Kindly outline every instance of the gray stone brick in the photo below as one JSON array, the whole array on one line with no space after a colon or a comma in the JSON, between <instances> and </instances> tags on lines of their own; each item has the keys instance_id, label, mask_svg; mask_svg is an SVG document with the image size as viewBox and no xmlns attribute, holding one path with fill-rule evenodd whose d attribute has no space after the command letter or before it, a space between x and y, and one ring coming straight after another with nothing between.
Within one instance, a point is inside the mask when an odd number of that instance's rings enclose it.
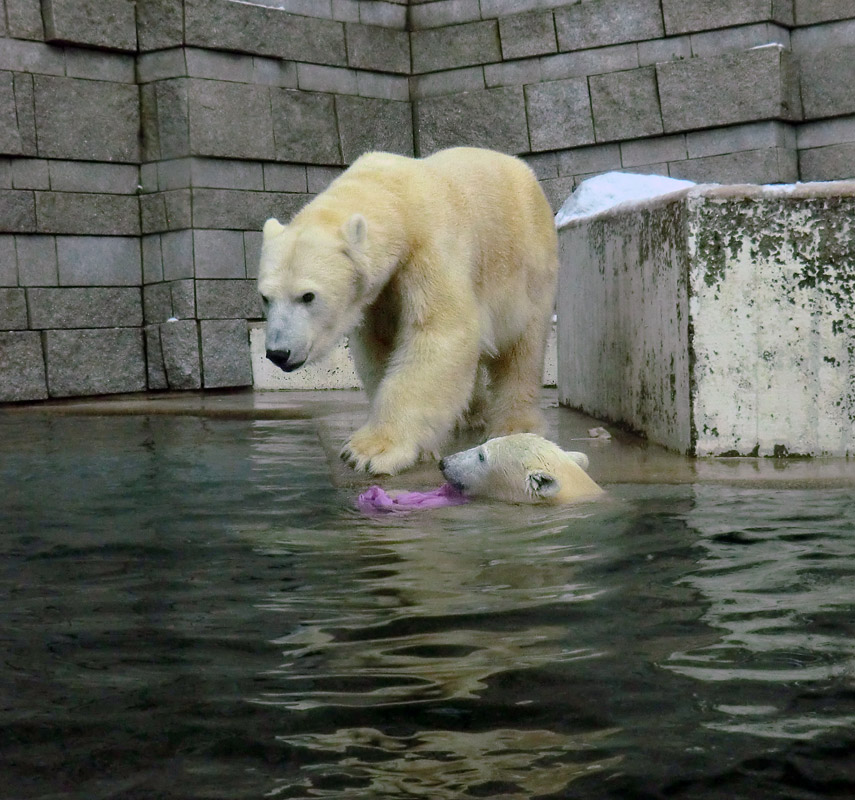
<instances>
[{"instance_id":1,"label":"gray stone brick","mask_svg":"<svg viewBox=\"0 0 855 800\"><path fill-rule=\"evenodd\" d=\"M800 59L802 101L804 106L804 115L808 119L839 116L855 112L855 93L851 90L855 79L855 45L832 48L813 53Z\"/></svg>"},{"instance_id":2,"label":"gray stone brick","mask_svg":"<svg viewBox=\"0 0 855 800\"><path fill-rule=\"evenodd\" d=\"M391 100L406 101L410 100L409 85L409 79L403 76L390 75L363 71L357 71L357 84L358 94L363 97Z\"/></svg>"},{"instance_id":3,"label":"gray stone brick","mask_svg":"<svg viewBox=\"0 0 855 800\"><path fill-rule=\"evenodd\" d=\"M183 158L157 162L157 184L160 191L170 191L191 186L191 158Z\"/></svg>"},{"instance_id":4,"label":"gray stone brick","mask_svg":"<svg viewBox=\"0 0 855 800\"><path fill-rule=\"evenodd\" d=\"M411 35L413 73L433 72L478 64L497 62L502 58L499 40L498 25L496 21L490 20L428 30L414 31Z\"/></svg>"},{"instance_id":5,"label":"gray stone brick","mask_svg":"<svg viewBox=\"0 0 855 800\"><path fill-rule=\"evenodd\" d=\"M194 230L194 248L195 274L197 278L246 278L243 235L241 231L223 230Z\"/></svg>"},{"instance_id":6,"label":"gray stone brick","mask_svg":"<svg viewBox=\"0 0 855 800\"><path fill-rule=\"evenodd\" d=\"M17 256L19 280L21 286L55 286L59 284L56 244L55 236L31 235L15 237Z\"/></svg>"},{"instance_id":7,"label":"gray stone brick","mask_svg":"<svg viewBox=\"0 0 855 800\"><path fill-rule=\"evenodd\" d=\"M797 133L797 144L799 149L820 147L842 143L855 142L855 116L810 122L799 125Z\"/></svg>"},{"instance_id":8,"label":"gray stone brick","mask_svg":"<svg viewBox=\"0 0 855 800\"><path fill-rule=\"evenodd\" d=\"M136 194L140 178L139 168L135 165L50 160L49 164L50 187L53 191L68 192L86 192L106 194L122 194L127 195Z\"/></svg>"},{"instance_id":9,"label":"gray stone brick","mask_svg":"<svg viewBox=\"0 0 855 800\"><path fill-rule=\"evenodd\" d=\"M686 35L646 41L638 43L638 58L640 66L646 66L664 62L692 58L691 37Z\"/></svg>"},{"instance_id":10,"label":"gray stone brick","mask_svg":"<svg viewBox=\"0 0 855 800\"><path fill-rule=\"evenodd\" d=\"M317 164L342 164L336 125L333 97L326 94L296 91L287 89L270 89L273 119L273 132L275 144L275 155L277 160Z\"/></svg>"},{"instance_id":11,"label":"gray stone brick","mask_svg":"<svg viewBox=\"0 0 855 800\"><path fill-rule=\"evenodd\" d=\"M337 177L343 173L344 168L340 167L324 167L310 166L306 168L307 176L307 182L309 195L318 194L327 188ZM303 201L294 210L294 214L303 205ZM306 197L305 202L312 198Z\"/></svg>"},{"instance_id":12,"label":"gray stone brick","mask_svg":"<svg viewBox=\"0 0 855 800\"><path fill-rule=\"evenodd\" d=\"M623 142L620 143L621 163L624 168L629 168L656 164L665 162L685 160L688 156L687 152L686 135L682 134Z\"/></svg>"},{"instance_id":13,"label":"gray stone brick","mask_svg":"<svg viewBox=\"0 0 855 800\"><path fill-rule=\"evenodd\" d=\"M165 49L183 44L183 3L177 3L172 0L136 0L138 46L141 52Z\"/></svg>"},{"instance_id":14,"label":"gray stone brick","mask_svg":"<svg viewBox=\"0 0 855 800\"><path fill-rule=\"evenodd\" d=\"M188 69L185 57L188 48L175 47L168 49L140 55L137 59L137 80L141 85L157 81L175 78L186 77L188 73Z\"/></svg>"},{"instance_id":15,"label":"gray stone brick","mask_svg":"<svg viewBox=\"0 0 855 800\"><path fill-rule=\"evenodd\" d=\"M572 77L584 77L622 70L633 69L639 66L637 45L633 43L567 53L541 57L542 77L544 81L557 80Z\"/></svg>"},{"instance_id":16,"label":"gray stone brick","mask_svg":"<svg viewBox=\"0 0 855 800\"><path fill-rule=\"evenodd\" d=\"M798 26L814 25L819 23L851 18L855 15L853 11L852 0L793 0L795 7L795 21Z\"/></svg>"},{"instance_id":17,"label":"gray stone brick","mask_svg":"<svg viewBox=\"0 0 855 800\"><path fill-rule=\"evenodd\" d=\"M194 277L194 271L192 231L177 231L165 233L161 236L161 243L163 270L164 279L168 281Z\"/></svg>"},{"instance_id":18,"label":"gray stone brick","mask_svg":"<svg viewBox=\"0 0 855 800\"><path fill-rule=\"evenodd\" d=\"M117 287L56 288L52 287L31 287L26 290L31 329L54 329L139 327L143 323L141 296L139 288Z\"/></svg>"},{"instance_id":19,"label":"gray stone brick","mask_svg":"<svg viewBox=\"0 0 855 800\"><path fill-rule=\"evenodd\" d=\"M0 330L24 330L28 328L28 317L25 290L21 288L0 288Z\"/></svg>"},{"instance_id":20,"label":"gray stone brick","mask_svg":"<svg viewBox=\"0 0 855 800\"><path fill-rule=\"evenodd\" d=\"M691 36L692 54L697 57L705 57L719 55L728 52L735 52L777 43L787 50L790 50L790 34L789 30L778 25L766 23L757 24L693 34Z\"/></svg>"},{"instance_id":21,"label":"gray stone brick","mask_svg":"<svg viewBox=\"0 0 855 800\"><path fill-rule=\"evenodd\" d=\"M297 72L297 86L304 91L326 92L336 94L348 94L353 95L358 93L357 72L352 69L312 64L296 64Z\"/></svg>"},{"instance_id":22,"label":"gray stone brick","mask_svg":"<svg viewBox=\"0 0 855 800\"><path fill-rule=\"evenodd\" d=\"M105 53L101 51L73 48L68 47L66 51L66 76L69 77L118 82L132 84L136 83L136 65L134 56L122 54Z\"/></svg>"},{"instance_id":23,"label":"gray stone brick","mask_svg":"<svg viewBox=\"0 0 855 800\"><path fill-rule=\"evenodd\" d=\"M358 0L332 0L332 18L336 20L347 22L359 22L359 4Z\"/></svg>"},{"instance_id":24,"label":"gray stone brick","mask_svg":"<svg viewBox=\"0 0 855 800\"><path fill-rule=\"evenodd\" d=\"M839 144L801 150L799 156L800 179L804 181L828 181L846 179L850 179L855 176L853 169L855 162L855 143L849 142Z\"/></svg>"},{"instance_id":25,"label":"gray stone brick","mask_svg":"<svg viewBox=\"0 0 855 800\"><path fill-rule=\"evenodd\" d=\"M11 167L12 158L6 157L0 157L0 189L4 188L8 189L12 188Z\"/></svg>"},{"instance_id":26,"label":"gray stone brick","mask_svg":"<svg viewBox=\"0 0 855 800\"><path fill-rule=\"evenodd\" d=\"M770 121L708 130L686 134L687 154L689 158L694 158L725 154L748 150L760 150L768 148L780 147L795 150L797 146L796 136L793 127L787 123Z\"/></svg>"},{"instance_id":27,"label":"gray stone brick","mask_svg":"<svg viewBox=\"0 0 855 800\"><path fill-rule=\"evenodd\" d=\"M42 0L42 15L44 20L45 36L48 40L130 51L136 51L136 25L134 3L130 0Z\"/></svg>"},{"instance_id":28,"label":"gray stone brick","mask_svg":"<svg viewBox=\"0 0 855 800\"><path fill-rule=\"evenodd\" d=\"M191 196L191 191L188 189L169 191L162 193L166 210L167 230L178 230L191 227L192 223Z\"/></svg>"},{"instance_id":29,"label":"gray stone brick","mask_svg":"<svg viewBox=\"0 0 855 800\"><path fill-rule=\"evenodd\" d=\"M23 158L13 160L11 165L12 173L12 186L17 189L31 189L46 190L50 188L50 182L48 170L48 162L43 159L31 159Z\"/></svg>"},{"instance_id":30,"label":"gray stone brick","mask_svg":"<svg viewBox=\"0 0 855 800\"><path fill-rule=\"evenodd\" d=\"M36 231L35 203L32 191L0 189L0 231L11 233L31 233Z\"/></svg>"},{"instance_id":31,"label":"gray stone brick","mask_svg":"<svg viewBox=\"0 0 855 800\"><path fill-rule=\"evenodd\" d=\"M789 151L782 148L769 148L762 150L753 150L670 163L669 168L671 177L687 179L700 183L753 183L757 184L778 183L791 183L798 180L798 170L795 151Z\"/></svg>"},{"instance_id":32,"label":"gray stone brick","mask_svg":"<svg viewBox=\"0 0 855 800\"><path fill-rule=\"evenodd\" d=\"M621 165L620 148L617 144L608 144L576 148L562 152L557 155L558 171L559 176L571 176L605 172L620 169Z\"/></svg>"},{"instance_id":33,"label":"gray stone brick","mask_svg":"<svg viewBox=\"0 0 855 800\"><path fill-rule=\"evenodd\" d=\"M8 234L0 234L0 286L14 286L18 285L18 276L17 259L15 241L15 236Z\"/></svg>"},{"instance_id":34,"label":"gray stone brick","mask_svg":"<svg viewBox=\"0 0 855 800\"><path fill-rule=\"evenodd\" d=\"M0 402L17 402L43 399L47 398L47 387L41 337L38 332L0 332Z\"/></svg>"},{"instance_id":35,"label":"gray stone brick","mask_svg":"<svg viewBox=\"0 0 855 800\"><path fill-rule=\"evenodd\" d=\"M191 152L195 155L268 159L274 158L274 147L269 88L219 81L192 79L189 83L189 131Z\"/></svg>"},{"instance_id":36,"label":"gray stone brick","mask_svg":"<svg viewBox=\"0 0 855 800\"><path fill-rule=\"evenodd\" d=\"M140 124L139 113L139 94L136 86L107 82L37 75L34 80L35 94L35 116L39 134L39 155L43 157L88 160L136 162L139 158L138 136Z\"/></svg>"},{"instance_id":37,"label":"gray stone brick","mask_svg":"<svg viewBox=\"0 0 855 800\"><path fill-rule=\"evenodd\" d=\"M286 62L276 59L260 57L253 57L253 69L252 84L296 88L297 82L296 64L292 62Z\"/></svg>"},{"instance_id":38,"label":"gray stone brick","mask_svg":"<svg viewBox=\"0 0 855 800\"><path fill-rule=\"evenodd\" d=\"M141 234L150 234L162 231L168 230L165 201L162 193L141 195L139 199L140 210L141 230Z\"/></svg>"},{"instance_id":39,"label":"gray stone brick","mask_svg":"<svg viewBox=\"0 0 855 800\"><path fill-rule=\"evenodd\" d=\"M159 123L157 111L157 84L140 85L140 156L143 161L155 162L161 158ZM152 191L152 189L143 184L146 191ZM185 151L188 144L185 140ZM156 173L156 166L153 171Z\"/></svg>"},{"instance_id":40,"label":"gray stone brick","mask_svg":"<svg viewBox=\"0 0 855 800\"><path fill-rule=\"evenodd\" d=\"M39 232L44 233L104 235L111 236L140 235L140 210L138 197L130 196L61 192L36 192L36 212Z\"/></svg>"},{"instance_id":41,"label":"gray stone brick","mask_svg":"<svg viewBox=\"0 0 855 800\"><path fill-rule=\"evenodd\" d=\"M542 76L542 67L540 59L532 58L522 60L508 61L497 64L485 65L483 68L485 85L490 88L498 86L522 86L541 82Z\"/></svg>"},{"instance_id":42,"label":"gray stone brick","mask_svg":"<svg viewBox=\"0 0 855 800\"><path fill-rule=\"evenodd\" d=\"M34 76L27 74L15 73L13 82L19 135L20 135L21 147L20 151L22 155L34 156L39 155L36 133L36 118L34 108Z\"/></svg>"},{"instance_id":43,"label":"gray stone brick","mask_svg":"<svg viewBox=\"0 0 855 800\"><path fill-rule=\"evenodd\" d=\"M523 58L557 52L557 45L554 22L552 12L540 12L503 17L499 19L499 27L502 55L504 59Z\"/></svg>"},{"instance_id":44,"label":"gray stone brick","mask_svg":"<svg viewBox=\"0 0 855 800\"><path fill-rule=\"evenodd\" d=\"M555 10L555 21L558 38L558 50L563 51L578 50L635 41L661 38L664 34L658 0L592 0Z\"/></svg>"},{"instance_id":45,"label":"gray stone brick","mask_svg":"<svg viewBox=\"0 0 855 800\"><path fill-rule=\"evenodd\" d=\"M155 85L155 106L154 111L156 115L158 152L157 156L148 155L149 158L171 159L184 157L190 154L189 114L188 81L184 78L161 81ZM151 113L147 103L145 109L147 114ZM144 125L151 125L150 121L146 121Z\"/></svg>"},{"instance_id":46,"label":"gray stone brick","mask_svg":"<svg viewBox=\"0 0 855 800\"><path fill-rule=\"evenodd\" d=\"M252 385L252 373L247 323L243 320L205 320L200 323L200 332L203 372L203 383L205 388L216 388Z\"/></svg>"},{"instance_id":47,"label":"gray stone brick","mask_svg":"<svg viewBox=\"0 0 855 800\"><path fill-rule=\"evenodd\" d=\"M63 330L49 331L45 334L48 389L51 397L106 394L141 391L146 388L146 376L145 355L142 329L111 329L107 330Z\"/></svg>"},{"instance_id":48,"label":"gray stone brick","mask_svg":"<svg viewBox=\"0 0 855 800\"><path fill-rule=\"evenodd\" d=\"M247 277L251 279L257 279L259 272L259 267L262 242L262 233L259 231L246 231L244 234L244 247Z\"/></svg>"},{"instance_id":49,"label":"gray stone brick","mask_svg":"<svg viewBox=\"0 0 855 800\"><path fill-rule=\"evenodd\" d=\"M164 280L163 269L163 259L161 249L161 234L141 236L141 248L143 279L144 284L156 283Z\"/></svg>"},{"instance_id":50,"label":"gray stone brick","mask_svg":"<svg viewBox=\"0 0 855 800\"><path fill-rule=\"evenodd\" d=\"M597 141L610 141L654 136L662 133L663 129L654 67L644 67L639 69L590 77L589 83L595 130Z\"/></svg>"},{"instance_id":51,"label":"gray stone brick","mask_svg":"<svg viewBox=\"0 0 855 800\"><path fill-rule=\"evenodd\" d=\"M44 29L43 25L40 0L5 0L7 23L7 34L15 38L44 41Z\"/></svg>"},{"instance_id":52,"label":"gray stone brick","mask_svg":"<svg viewBox=\"0 0 855 800\"><path fill-rule=\"evenodd\" d=\"M594 143L595 139L587 81L583 77L558 81L552 81L526 87L525 92L532 151L570 148Z\"/></svg>"},{"instance_id":53,"label":"gray stone brick","mask_svg":"<svg viewBox=\"0 0 855 800\"><path fill-rule=\"evenodd\" d=\"M556 153L541 153L537 154L522 156L527 165L531 168L538 180L544 180L558 177L558 158Z\"/></svg>"},{"instance_id":54,"label":"gray stone brick","mask_svg":"<svg viewBox=\"0 0 855 800\"><path fill-rule=\"evenodd\" d=\"M336 100L336 107L342 154L345 163L351 163L362 153L373 150L379 150L413 156L412 115L410 103L355 97L339 96Z\"/></svg>"},{"instance_id":55,"label":"gray stone brick","mask_svg":"<svg viewBox=\"0 0 855 800\"><path fill-rule=\"evenodd\" d=\"M23 151L16 110L13 72L0 72L0 108L2 112L0 116L0 152L12 155L21 154Z\"/></svg>"},{"instance_id":56,"label":"gray stone brick","mask_svg":"<svg viewBox=\"0 0 855 800\"><path fill-rule=\"evenodd\" d=\"M570 194L574 190L576 183L573 177L560 177L558 178L541 181L541 186L547 198L553 213L556 213Z\"/></svg>"},{"instance_id":57,"label":"gray stone brick","mask_svg":"<svg viewBox=\"0 0 855 800\"><path fill-rule=\"evenodd\" d=\"M346 59L343 24L335 21L288 14L278 9L220 0L185 0L184 9L185 40L188 45L218 50L230 50L303 62L344 66Z\"/></svg>"},{"instance_id":58,"label":"gray stone brick","mask_svg":"<svg viewBox=\"0 0 855 800\"><path fill-rule=\"evenodd\" d=\"M63 48L38 42L25 41L17 39L0 39L0 69L60 76L65 75L65 56Z\"/></svg>"},{"instance_id":59,"label":"gray stone brick","mask_svg":"<svg viewBox=\"0 0 855 800\"><path fill-rule=\"evenodd\" d=\"M729 27L757 22L774 21L786 25L792 25L792 3L770 3L770 0L719 0L713 3L700 3L695 0L661 0L666 34L671 35Z\"/></svg>"},{"instance_id":60,"label":"gray stone brick","mask_svg":"<svg viewBox=\"0 0 855 800\"><path fill-rule=\"evenodd\" d=\"M433 2L420 4L411 4L410 13L410 25L412 30L439 27L481 20L481 12L478 0L437 0ZM486 18L493 15L485 13Z\"/></svg>"},{"instance_id":61,"label":"gray stone brick","mask_svg":"<svg viewBox=\"0 0 855 800\"><path fill-rule=\"evenodd\" d=\"M194 48L184 48L184 52L188 76L209 79L250 84L253 82L254 66L252 56L233 53L226 53Z\"/></svg>"},{"instance_id":62,"label":"gray stone brick","mask_svg":"<svg viewBox=\"0 0 855 800\"><path fill-rule=\"evenodd\" d=\"M288 192L305 193L307 189L306 167L301 165L266 163L263 165L264 185L265 190L276 192Z\"/></svg>"},{"instance_id":63,"label":"gray stone brick","mask_svg":"<svg viewBox=\"0 0 855 800\"><path fill-rule=\"evenodd\" d=\"M406 31L359 24L346 24L345 29L347 46L348 64L355 69L368 70L405 74L410 73L410 36Z\"/></svg>"},{"instance_id":64,"label":"gray stone brick","mask_svg":"<svg viewBox=\"0 0 855 800\"><path fill-rule=\"evenodd\" d=\"M794 91L796 87L788 54L773 48L756 50L710 58L656 65L657 77L665 132L675 132L766 119L797 119L801 111Z\"/></svg>"},{"instance_id":65,"label":"gray stone brick","mask_svg":"<svg viewBox=\"0 0 855 800\"><path fill-rule=\"evenodd\" d=\"M56 242L60 286L138 286L142 281L140 246L138 238L86 236L58 236Z\"/></svg>"},{"instance_id":66,"label":"gray stone brick","mask_svg":"<svg viewBox=\"0 0 855 800\"><path fill-rule=\"evenodd\" d=\"M262 163L245 161L198 158L192 158L190 162L190 177L191 185L197 187L256 190L260 191L264 189L264 177Z\"/></svg>"},{"instance_id":67,"label":"gray stone brick","mask_svg":"<svg viewBox=\"0 0 855 800\"><path fill-rule=\"evenodd\" d=\"M143 286L143 309L144 321L146 325L151 325L163 323L173 317L171 290L169 284L164 282Z\"/></svg>"},{"instance_id":68,"label":"gray stone brick","mask_svg":"<svg viewBox=\"0 0 855 800\"><path fill-rule=\"evenodd\" d=\"M200 320L209 319L260 319L262 315L260 301L255 280L196 280L196 293L197 315Z\"/></svg>"},{"instance_id":69,"label":"gray stone brick","mask_svg":"<svg viewBox=\"0 0 855 800\"><path fill-rule=\"evenodd\" d=\"M172 299L173 315L180 319L193 319L196 315L195 288L195 280L176 280L169 283Z\"/></svg>"},{"instance_id":70,"label":"gray stone brick","mask_svg":"<svg viewBox=\"0 0 855 800\"><path fill-rule=\"evenodd\" d=\"M264 192L248 192L232 190L198 188L193 190L193 215L194 227L211 229L252 230L261 229L265 220L272 216L289 217L305 203L306 197L301 195Z\"/></svg>"},{"instance_id":71,"label":"gray stone brick","mask_svg":"<svg viewBox=\"0 0 855 800\"><path fill-rule=\"evenodd\" d=\"M525 153L530 149L526 124L525 101L522 87L504 87L443 97L424 98L416 102L415 108L417 155L424 156L443 148L456 145L466 145L486 147L513 154Z\"/></svg>"},{"instance_id":72,"label":"gray stone brick","mask_svg":"<svg viewBox=\"0 0 855 800\"><path fill-rule=\"evenodd\" d=\"M159 325L151 325L144 328L147 375L147 388L151 391L167 389L168 383L164 366Z\"/></svg>"},{"instance_id":73,"label":"gray stone brick","mask_svg":"<svg viewBox=\"0 0 855 800\"><path fill-rule=\"evenodd\" d=\"M479 91L486 88L484 72L484 67L478 66L412 77L409 82L411 96L413 100L421 99L429 97L457 94L463 92Z\"/></svg>"},{"instance_id":74,"label":"gray stone brick","mask_svg":"<svg viewBox=\"0 0 855 800\"><path fill-rule=\"evenodd\" d=\"M359 5L361 22L370 25L396 28L401 30L405 29L407 20L405 4L395 0L388 2L381 0L363 0Z\"/></svg>"},{"instance_id":75,"label":"gray stone brick","mask_svg":"<svg viewBox=\"0 0 855 800\"><path fill-rule=\"evenodd\" d=\"M196 322L192 320L178 320L160 325L160 340L163 365L169 388L176 390L201 388L201 365L199 349L199 336Z\"/></svg>"}]
</instances>

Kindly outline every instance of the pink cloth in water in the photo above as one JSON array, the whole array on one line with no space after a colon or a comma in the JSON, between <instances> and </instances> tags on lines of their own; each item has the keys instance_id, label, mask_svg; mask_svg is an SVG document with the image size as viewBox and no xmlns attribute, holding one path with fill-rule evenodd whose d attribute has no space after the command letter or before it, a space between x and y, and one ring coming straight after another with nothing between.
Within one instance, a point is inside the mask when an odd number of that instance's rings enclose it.
<instances>
[{"instance_id":1,"label":"pink cloth in water","mask_svg":"<svg viewBox=\"0 0 855 800\"><path fill-rule=\"evenodd\" d=\"M357 500L357 506L362 513L395 512L460 505L468 501L459 491L449 484L445 484L437 489L429 492L402 492L392 497L379 486L372 486L364 492L360 494Z\"/></svg>"}]
</instances>

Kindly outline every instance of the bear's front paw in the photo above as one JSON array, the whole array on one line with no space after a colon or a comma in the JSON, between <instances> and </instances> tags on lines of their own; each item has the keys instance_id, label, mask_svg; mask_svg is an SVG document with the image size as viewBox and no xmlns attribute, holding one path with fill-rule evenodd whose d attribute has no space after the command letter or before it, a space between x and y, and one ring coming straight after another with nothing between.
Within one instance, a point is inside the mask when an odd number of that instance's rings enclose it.
<instances>
[{"instance_id":1,"label":"bear's front paw","mask_svg":"<svg viewBox=\"0 0 855 800\"><path fill-rule=\"evenodd\" d=\"M419 447L412 442L402 441L402 437L394 435L379 429L366 426L355 433L341 451L341 458L358 471L380 474L393 475L413 465L419 457Z\"/></svg>"}]
</instances>

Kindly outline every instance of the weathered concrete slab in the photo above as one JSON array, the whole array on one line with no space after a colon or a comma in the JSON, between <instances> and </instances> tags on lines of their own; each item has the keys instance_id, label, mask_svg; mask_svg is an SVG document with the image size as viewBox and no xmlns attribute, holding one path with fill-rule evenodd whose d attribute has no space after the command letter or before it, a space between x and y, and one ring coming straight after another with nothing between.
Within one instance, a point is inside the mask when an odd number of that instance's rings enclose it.
<instances>
[{"instance_id":1,"label":"weathered concrete slab","mask_svg":"<svg viewBox=\"0 0 855 800\"><path fill-rule=\"evenodd\" d=\"M694 455L740 456L847 455L855 454L855 275L850 267L855 260L855 181L782 187L697 187L636 206L624 206L567 225L560 232L562 267L559 289L559 395L561 403L627 426L672 449Z\"/></svg>"}]
</instances>

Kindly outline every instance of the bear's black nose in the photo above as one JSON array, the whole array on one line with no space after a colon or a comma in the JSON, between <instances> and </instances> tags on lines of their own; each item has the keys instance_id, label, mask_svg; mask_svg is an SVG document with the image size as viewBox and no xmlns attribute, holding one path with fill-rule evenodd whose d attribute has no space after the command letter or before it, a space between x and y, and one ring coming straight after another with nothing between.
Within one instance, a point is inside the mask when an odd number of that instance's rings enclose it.
<instances>
[{"instance_id":1,"label":"bear's black nose","mask_svg":"<svg viewBox=\"0 0 855 800\"><path fill-rule=\"evenodd\" d=\"M278 367L286 371L289 371L289 366L290 350L268 350L266 352L266 357Z\"/></svg>"}]
</instances>

